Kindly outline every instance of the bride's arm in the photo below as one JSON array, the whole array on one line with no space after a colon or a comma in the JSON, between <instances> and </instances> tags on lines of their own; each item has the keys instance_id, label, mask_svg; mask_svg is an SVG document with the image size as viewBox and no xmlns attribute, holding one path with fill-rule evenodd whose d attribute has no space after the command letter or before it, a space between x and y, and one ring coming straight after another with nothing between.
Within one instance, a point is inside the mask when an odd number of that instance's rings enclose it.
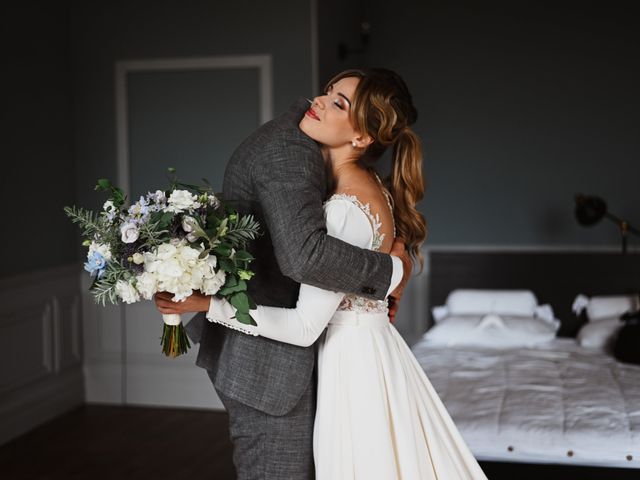
<instances>
[{"instance_id":1,"label":"bride's arm","mask_svg":"<svg viewBox=\"0 0 640 480\"><path fill-rule=\"evenodd\" d=\"M300 346L308 346L314 343L325 328L344 297L344 293L328 291L302 283L296 308L291 309L260 306L250 312L258 326L240 324L234 318L236 309L224 300L212 298L207 316L209 320L249 334L262 336L275 340ZM325 210L328 234L362 248L370 248L372 239L372 230L368 218L351 202L340 198L327 203ZM335 266L349 275L349 265Z\"/></svg>"}]
</instances>

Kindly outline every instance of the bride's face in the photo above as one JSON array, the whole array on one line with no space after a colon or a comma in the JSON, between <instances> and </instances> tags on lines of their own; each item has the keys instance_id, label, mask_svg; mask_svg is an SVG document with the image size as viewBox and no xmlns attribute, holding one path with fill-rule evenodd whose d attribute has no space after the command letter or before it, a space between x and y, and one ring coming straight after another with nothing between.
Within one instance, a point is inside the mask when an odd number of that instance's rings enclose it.
<instances>
[{"instance_id":1,"label":"bride's face","mask_svg":"<svg viewBox=\"0 0 640 480\"><path fill-rule=\"evenodd\" d=\"M332 149L350 145L359 137L350 120L351 104L359 79L355 77L348 77L340 80L328 88L325 94L314 98L313 103L299 124L302 131L310 137L324 146Z\"/></svg>"}]
</instances>

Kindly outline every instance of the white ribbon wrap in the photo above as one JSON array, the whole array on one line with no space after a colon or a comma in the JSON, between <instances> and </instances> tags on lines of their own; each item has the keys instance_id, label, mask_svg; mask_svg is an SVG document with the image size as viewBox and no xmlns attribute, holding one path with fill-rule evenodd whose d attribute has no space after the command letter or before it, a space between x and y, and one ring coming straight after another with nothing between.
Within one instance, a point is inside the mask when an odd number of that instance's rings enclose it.
<instances>
[{"instance_id":1,"label":"white ribbon wrap","mask_svg":"<svg viewBox=\"0 0 640 480\"><path fill-rule=\"evenodd\" d=\"M176 326L180 324L181 322L181 316L178 314L162 314L163 320L165 324L172 326Z\"/></svg>"}]
</instances>

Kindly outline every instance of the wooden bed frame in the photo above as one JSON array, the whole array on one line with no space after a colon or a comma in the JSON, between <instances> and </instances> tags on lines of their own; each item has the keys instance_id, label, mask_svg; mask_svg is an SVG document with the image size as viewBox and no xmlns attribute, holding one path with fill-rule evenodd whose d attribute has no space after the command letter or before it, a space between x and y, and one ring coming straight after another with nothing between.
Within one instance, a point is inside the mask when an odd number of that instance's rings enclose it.
<instances>
[{"instance_id":1,"label":"wooden bed frame","mask_svg":"<svg viewBox=\"0 0 640 480\"><path fill-rule=\"evenodd\" d=\"M439 250L429 252L429 302L431 306L444 304L449 293L457 288L508 289L528 289L535 293L540 304L550 303L561 324L558 335L565 337L574 337L586 320L584 315L577 317L571 309L575 296L581 293L589 296L640 292L640 254L636 253L623 255L619 253L516 251L497 252L493 251L449 251ZM640 469L608 468L578 466L500 462L480 462L489 480L541 480L628 480L640 478Z\"/></svg>"}]
</instances>

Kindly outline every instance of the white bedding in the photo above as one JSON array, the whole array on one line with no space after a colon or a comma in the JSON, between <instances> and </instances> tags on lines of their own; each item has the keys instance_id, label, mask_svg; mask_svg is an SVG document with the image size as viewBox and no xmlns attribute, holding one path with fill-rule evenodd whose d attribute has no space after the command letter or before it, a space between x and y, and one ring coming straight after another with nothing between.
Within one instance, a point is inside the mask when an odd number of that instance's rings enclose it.
<instances>
[{"instance_id":1,"label":"white bedding","mask_svg":"<svg viewBox=\"0 0 640 480\"><path fill-rule=\"evenodd\" d=\"M415 354L474 454L481 460L537 462L640 468L640 366L622 364L600 352L584 349L571 339L558 339L537 348L499 350L476 347L453 347L433 346L423 340L412 347Z\"/></svg>"}]
</instances>

